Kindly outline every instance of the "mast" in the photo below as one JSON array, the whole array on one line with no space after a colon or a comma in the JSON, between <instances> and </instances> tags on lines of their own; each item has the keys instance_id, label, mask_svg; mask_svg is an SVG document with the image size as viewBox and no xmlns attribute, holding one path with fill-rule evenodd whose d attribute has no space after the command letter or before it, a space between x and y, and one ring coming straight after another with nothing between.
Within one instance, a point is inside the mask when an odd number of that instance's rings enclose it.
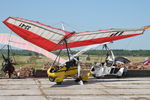
<instances>
[{"instance_id":1,"label":"mast","mask_svg":"<svg viewBox=\"0 0 150 100\"><path fill-rule=\"evenodd\" d=\"M65 30L63 21L61 24L63 30Z\"/></svg>"},{"instance_id":2,"label":"mast","mask_svg":"<svg viewBox=\"0 0 150 100\"><path fill-rule=\"evenodd\" d=\"M8 60L10 55L10 50L9 45L7 45L8 51Z\"/></svg>"}]
</instances>

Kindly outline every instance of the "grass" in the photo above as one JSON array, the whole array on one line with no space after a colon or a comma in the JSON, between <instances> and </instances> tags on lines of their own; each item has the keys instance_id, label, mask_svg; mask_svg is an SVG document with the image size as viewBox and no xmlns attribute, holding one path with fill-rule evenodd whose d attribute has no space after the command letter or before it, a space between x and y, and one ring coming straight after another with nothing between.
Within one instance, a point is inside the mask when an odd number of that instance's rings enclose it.
<instances>
[{"instance_id":1,"label":"grass","mask_svg":"<svg viewBox=\"0 0 150 100\"><path fill-rule=\"evenodd\" d=\"M21 68L19 67L31 66L37 69L39 69L43 68L44 64L46 64L48 62L54 62L52 60L46 57L42 56L38 58L34 58L33 56L15 56L16 65L15 66L16 69ZM80 57L80 61L84 63L92 63L97 61L100 60L97 56L90 56L91 61L90 59L90 61L86 61L85 59L86 55L83 55ZM131 57L126 57L132 62L142 62L147 58L145 57L135 57L129 56ZM3 60L4 59L0 58L0 68L1 66ZM65 56L62 57L65 59L67 59L67 57Z\"/></svg>"},{"instance_id":2,"label":"grass","mask_svg":"<svg viewBox=\"0 0 150 100\"><path fill-rule=\"evenodd\" d=\"M32 56L15 56L15 60L16 64L14 65L16 69L21 68L19 67L31 66L35 68L39 68L39 69L43 67L43 63L44 64L48 62L52 62L53 61L48 58L43 56L39 58L36 58L32 59ZM3 60L1 57L0 59L0 63L1 65Z\"/></svg>"},{"instance_id":3,"label":"grass","mask_svg":"<svg viewBox=\"0 0 150 100\"><path fill-rule=\"evenodd\" d=\"M89 61L84 60L84 58L87 56L84 55L82 56L81 57L82 62L92 63L98 61L100 61L102 58L102 62L105 58L105 57L91 56L90 57L91 60ZM148 58L146 57L137 57L129 56L124 57L128 59L132 62L136 62L134 63L141 62L142 62L146 60Z\"/></svg>"}]
</instances>

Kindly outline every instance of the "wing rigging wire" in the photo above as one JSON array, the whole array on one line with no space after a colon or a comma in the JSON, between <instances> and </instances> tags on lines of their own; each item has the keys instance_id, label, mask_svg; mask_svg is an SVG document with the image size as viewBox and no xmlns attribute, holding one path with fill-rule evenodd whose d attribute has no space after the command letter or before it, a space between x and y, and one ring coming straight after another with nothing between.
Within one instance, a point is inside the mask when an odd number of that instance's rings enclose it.
<instances>
[{"instance_id":1,"label":"wing rigging wire","mask_svg":"<svg viewBox=\"0 0 150 100\"><path fill-rule=\"evenodd\" d=\"M59 22L55 24L51 25L53 26L60 25L58 26L62 25L61 26L63 25L62 29L64 30L64 27L63 29L64 25L68 27L69 29L70 27L72 31L79 31L79 29L75 27L74 26L62 21L60 22Z\"/></svg>"},{"instance_id":2,"label":"wing rigging wire","mask_svg":"<svg viewBox=\"0 0 150 100\"><path fill-rule=\"evenodd\" d=\"M55 60L54 59L53 66L56 62L58 58L58 64L60 59L61 53L63 48L66 47L67 53L67 55L70 62L70 54L73 54L71 53L71 49L70 49L67 41L68 40L64 38L64 39L59 42L54 48L59 45L61 46L61 47ZM68 25L66 23L62 22L58 23L57 24L61 24L63 30L65 30L64 25L64 24ZM55 24L55 25L56 25L56 24Z\"/></svg>"}]
</instances>

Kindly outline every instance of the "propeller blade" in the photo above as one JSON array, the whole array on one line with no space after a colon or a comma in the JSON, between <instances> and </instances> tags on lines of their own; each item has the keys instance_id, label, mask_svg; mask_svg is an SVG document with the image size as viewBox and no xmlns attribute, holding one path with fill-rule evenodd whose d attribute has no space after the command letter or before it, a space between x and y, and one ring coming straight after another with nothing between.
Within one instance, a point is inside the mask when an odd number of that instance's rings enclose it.
<instances>
[{"instance_id":1,"label":"propeller blade","mask_svg":"<svg viewBox=\"0 0 150 100\"><path fill-rule=\"evenodd\" d=\"M5 62L6 62L6 59L4 55L2 53L2 56Z\"/></svg>"}]
</instances>

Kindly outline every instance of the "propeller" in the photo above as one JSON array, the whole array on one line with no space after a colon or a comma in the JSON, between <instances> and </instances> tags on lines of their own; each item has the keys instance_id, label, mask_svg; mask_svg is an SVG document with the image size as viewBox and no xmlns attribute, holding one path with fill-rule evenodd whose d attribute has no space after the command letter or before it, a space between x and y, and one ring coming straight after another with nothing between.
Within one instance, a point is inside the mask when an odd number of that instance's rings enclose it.
<instances>
[{"instance_id":1,"label":"propeller","mask_svg":"<svg viewBox=\"0 0 150 100\"><path fill-rule=\"evenodd\" d=\"M11 77L12 72L13 73L15 69L12 62L10 58L10 54L9 45L7 45L8 49L7 53L7 57L5 57L2 53L3 63L2 61L2 66L1 70L6 73L8 73L10 79Z\"/></svg>"},{"instance_id":2,"label":"propeller","mask_svg":"<svg viewBox=\"0 0 150 100\"><path fill-rule=\"evenodd\" d=\"M3 60L6 62L7 61L4 55L2 53Z\"/></svg>"}]
</instances>

